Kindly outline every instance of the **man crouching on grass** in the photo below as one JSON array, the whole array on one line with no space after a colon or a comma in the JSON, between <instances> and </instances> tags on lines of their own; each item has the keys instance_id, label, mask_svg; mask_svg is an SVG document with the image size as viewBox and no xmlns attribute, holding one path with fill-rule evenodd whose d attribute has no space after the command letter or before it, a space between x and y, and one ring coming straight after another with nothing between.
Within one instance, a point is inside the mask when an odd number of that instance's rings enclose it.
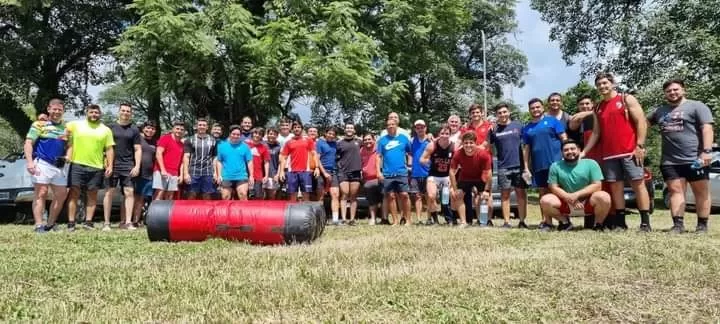
<instances>
[{"instance_id":1,"label":"man crouching on grass","mask_svg":"<svg viewBox=\"0 0 720 324\"><path fill-rule=\"evenodd\" d=\"M480 195L480 200L486 200L490 197L492 180L492 158L488 150L482 148L476 144L477 136L475 132L466 132L462 137L462 148L452 156L449 177L450 175L451 193L452 199L460 218L460 227L467 227L466 214L466 206L465 201L472 201L473 189L476 189ZM458 180L456 176L458 169L463 169ZM479 226L488 226L479 221ZM478 220L480 214L478 210Z\"/></svg>"},{"instance_id":2,"label":"man crouching on grass","mask_svg":"<svg viewBox=\"0 0 720 324\"><path fill-rule=\"evenodd\" d=\"M593 230L601 232L604 228L603 223L609 211L611 202L609 194L601 190L601 184L603 177L600 167L593 159L579 159L580 150L577 143L572 140L567 140L562 145L563 160L555 162L550 166L548 181L550 192L541 198L540 205L544 215L557 219L560 223L557 230L568 231L573 227L569 219L570 210L583 210L586 215L594 215L594 225ZM550 231L549 227L543 231Z\"/></svg>"}]
</instances>

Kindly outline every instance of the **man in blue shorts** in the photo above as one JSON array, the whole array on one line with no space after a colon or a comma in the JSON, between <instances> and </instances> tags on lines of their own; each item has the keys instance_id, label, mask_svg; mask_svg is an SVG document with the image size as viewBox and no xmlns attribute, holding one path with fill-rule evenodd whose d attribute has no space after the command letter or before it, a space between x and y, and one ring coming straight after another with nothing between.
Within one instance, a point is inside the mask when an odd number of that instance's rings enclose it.
<instances>
[{"instance_id":1,"label":"man in blue shorts","mask_svg":"<svg viewBox=\"0 0 720 324\"><path fill-rule=\"evenodd\" d=\"M412 162L411 177L409 187L409 191L414 201L415 210L415 214L419 221L420 221L423 208L423 198L425 198L427 193L427 181L430 165L421 163L421 158L426 148L431 141L430 137L427 132L427 126L423 120L417 120L414 122L415 132L415 136L413 136L411 144L412 150ZM427 221L431 221L431 217L426 217Z\"/></svg>"},{"instance_id":2,"label":"man in blue shorts","mask_svg":"<svg viewBox=\"0 0 720 324\"><path fill-rule=\"evenodd\" d=\"M346 219L339 220L339 183L336 170L336 159L337 151L336 130L330 126L325 133L325 137L317 140L316 149L319 161L320 175L316 177L316 184L315 193L317 202L322 200L328 188L331 195L331 203L332 223L335 225L345 224Z\"/></svg>"},{"instance_id":3,"label":"man in blue shorts","mask_svg":"<svg viewBox=\"0 0 720 324\"><path fill-rule=\"evenodd\" d=\"M389 207L393 220L393 225L399 224L399 220L394 205L395 199L397 195L399 198L403 216L406 225L411 225L410 212L410 205L408 181L408 167L412 162L412 149L410 141L407 136L402 135L398 133L398 128L397 121L393 119L387 119L387 134L378 139L377 152L378 159L377 164L378 178L383 184L383 193L386 197L386 201L391 202Z\"/></svg>"},{"instance_id":4,"label":"man in blue shorts","mask_svg":"<svg viewBox=\"0 0 720 324\"><path fill-rule=\"evenodd\" d=\"M221 194L223 200L231 200L234 191L237 194L238 200L247 200L249 186L254 185L253 166L253 158L252 153L249 147L245 142L241 141L241 128L238 124L230 127L230 134L227 141L222 142L218 147L217 151L216 166L219 174L218 181L222 184Z\"/></svg>"},{"instance_id":5,"label":"man in blue shorts","mask_svg":"<svg viewBox=\"0 0 720 324\"><path fill-rule=\"evenodd\" d=\"M499 188L501 192L501 205L504 221L503 228L510 228L510 198L511 190L515 190L518 206L518 217L520 221L518 227L528 229L524 221L526 216L527 203L526 196L526 189L528 185L523 176L523 167L521 155L522 132L523 126L520 122L511 120L508 104L502 103L495 107L495 114L497 118L497 124L491 131L489 138L494 147L495 153L497 157L497 180Z\"/></svg>"},{"instance_id":6,"label":"man in blue shorts","mask_svg":"<svg viewBox=\"0 0 720 324\"><path fill-rule=\"evenodd\" d=\"M524 145L523 154L525 173L532 171L533 184L540 189L540 198L548 192L548 177L550 166L555 162L561 160L561 142L567 139L565 131L565 125L553 116L548 116L544 114L545 110L542 101L537 98L533 98L528 103L529 109L532 119L522 130ZM542 231L545 226L552 226L552 220L549 216L543 215L543 220L539 226Z\"/></svg>"},{"instance_id":7,"label":"man in blue shorts","mask_svg":"<svg viewBox=\"0 0 720 324\"><path fill-rule=\"evenodd\" d=\"M304 198L309 196L312 191L312 177L320 174L319 168L310 168L311 164L318 165L315 143L310 137L305 137L302 135L303 127L299 121L295 121L292 126L293 136L287 140L282 148L280 158L279 179L283 181L287 180L287 192L291 202L297 201L297 196L298 188L302 189ZM289 165L289 171L286 176L285 168Z\"/></svg>"},{"instance_id":8,"label":"man in blue shorts","mask_svg":"<svg viewBox=\"0 0 720 324\"><path fill-rule=\"evenodd\" d=\"M216 147L217 143L214 137L208 134L208 121L200 117L196 123L196 134L185 140L184 145L183 168L184 172L183 179L185 183L189 184L189 192L187 198L193 200L199 194L203 200L210 200L212 195L216 190L213 177L214 171L213 161L216 154Z\"/></svg>"}]
</instances>

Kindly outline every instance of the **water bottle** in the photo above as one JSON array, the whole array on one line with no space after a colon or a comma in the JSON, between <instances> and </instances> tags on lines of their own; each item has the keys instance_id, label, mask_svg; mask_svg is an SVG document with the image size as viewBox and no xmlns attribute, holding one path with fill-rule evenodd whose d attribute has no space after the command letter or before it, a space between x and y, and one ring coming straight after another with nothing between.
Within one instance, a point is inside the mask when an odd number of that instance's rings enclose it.
<instances>
[{"instance_id":1,"label":"water bottle","mask_svg":"<svg viewBox=\"0 0 720 324\"><path fill-rule=\"evenodd\" d=\"M691 166L691 167L693 170L697 170L703 168L704 164L703 163L700 159L696 159Z\"/></svg>"},{"instance_id":2,"label":"water bottle","mask_svg":"<svg viewBox=\"0 0 720 324\"><path fill-rule=\"evenodd\" d=\"M479 207L479 211L478 215L479 225L483 226L488 224L488 206L486 201L485 200L481 200Z\"/></svg>"},{"instance_id":3,"label":"water bottle","mask_svg":"<svg viewBox=\"0 0 720 324\"><path fill-rule=\"evenodd\" d=\"M523 180L527 183L525 184L529 186L532 184L532 176L530 172L523 172L522 175Z\"/></svg>"},{"instance_id":4,"label":"water bottle","mask_svg":"<svg viewBox=\"0 0 720 324\"><path fill-rule=\"evenodd\" d=\"M450 200L450 196L449 187L447 186L443 186L441 193L441 205L448 205Z\"/></svg>"}]
</instances>

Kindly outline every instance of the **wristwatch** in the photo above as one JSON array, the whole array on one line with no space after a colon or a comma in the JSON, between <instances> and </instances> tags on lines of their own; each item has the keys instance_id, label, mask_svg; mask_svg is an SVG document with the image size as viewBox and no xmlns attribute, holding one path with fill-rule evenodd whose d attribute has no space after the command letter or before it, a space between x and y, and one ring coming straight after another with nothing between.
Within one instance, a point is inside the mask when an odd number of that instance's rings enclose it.
<instances>
[{"instance_id":1,"label":"wristwatch","mask_svg":"<svg viewBox=\"0 0 720 324\"><path fill-rule=\"evenodd\" d=\"M643 149L645 149L645 145L643 144L636 144L638 148Z\"/></svg>"},{"instance_id":2,"label":"wristwatch","mask_svg":"<svg viewBox=\"0 0 720 324\"><path fill-rule=\"evenodd\" d=\"M713 152L712 149L704 149L703 148L702 153L711 154Z\"/></svg>"}]
</instances>

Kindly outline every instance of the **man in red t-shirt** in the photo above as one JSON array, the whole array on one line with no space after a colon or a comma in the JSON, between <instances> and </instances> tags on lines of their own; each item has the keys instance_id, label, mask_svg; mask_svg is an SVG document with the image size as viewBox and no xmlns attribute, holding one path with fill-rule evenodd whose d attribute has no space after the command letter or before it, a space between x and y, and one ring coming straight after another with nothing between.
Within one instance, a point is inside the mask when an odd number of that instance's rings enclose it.
<instances>
[{"instance_id":1,"label":"man in red t-shirt","mask_svg":"<svg viewBox=\"0 0 720 324\"><path fill-rule=\"evenodd\" d=\"M160 137L157 143L156 154L156 160L154 165L153 182L153 187L156 191L154 200L171 200L178 189L179 178L181 165L184 152L184 146L182 139L185 129L184 123L179 121L173 122L173 127L171 132Z\"/></svg>"},{"instance_id":2,"label":"man in red t-shirt","mask_svg":"<svg viewBox=\"0 0 720 324\"><path fill-rule=\"evenodd\" d=\"M485 119L484 111L485 109L482 105L478 104L472 104L468 110L470 121L466 126L461 129L462 133L470 131L474 132L476 136L476 144L480 146L485 150L489 150L490 148L487 142L488 135L490 130L491 130L492 124Z\"/></svg>"},{"instance_id":3,"label":"man in red t-shirt","mask_svg":"<svg viewBox=\"0 0 720 324\"><path fill-rule=\"evenodd\" d=\"M319 164L315 150L315 143L311 138L302 136L303 126L299 121L294 121L292 127L293 137L287 140L280 154L280 164L278 176L281 181L287 180L287 192L292 202L297 201L297 196L298 188L302 189L304 197L308 197L312 191L312 176L319 176L319 168L310 169L311 163L315 166ZM289 157L290 163L289 172L285 173L286 164Z\"/></svg>"},{"instance_id":4,"label":"man in red t-shirt","mask_svg":"<svg viewBox=\"0 0 720 324\"><path fill-rule=\"evenodd\" d=\"M263 143L262 140L265 135L265 129L258 127L251 130L249 139L246 139L246 143L250 148L253 158L253 176L255 180L252 188L250 188L250 198L260 200L264 199L264 192L263 185L268 179L269 172L270 154L267 144Z\"/></svg>"},{"instance_id":5,"label":"man in red t-shirt","mask_svg":"<svg viewBox=\"0 0 720 324\"><path fill-rule=\"evenodd\" d=\"M451 195L460 219L460 226L467 226L466 215L466 203L471 196L474 188L480 193L480 199L488 200L491 195L492 173L492 158L488 151L480 148L476 145L477 137L474 132L468 132L462 135L462 149L452 156L450 169ZM455 178L459 167L463 170L459 179Z\"/></svg>"}]
</instances>

